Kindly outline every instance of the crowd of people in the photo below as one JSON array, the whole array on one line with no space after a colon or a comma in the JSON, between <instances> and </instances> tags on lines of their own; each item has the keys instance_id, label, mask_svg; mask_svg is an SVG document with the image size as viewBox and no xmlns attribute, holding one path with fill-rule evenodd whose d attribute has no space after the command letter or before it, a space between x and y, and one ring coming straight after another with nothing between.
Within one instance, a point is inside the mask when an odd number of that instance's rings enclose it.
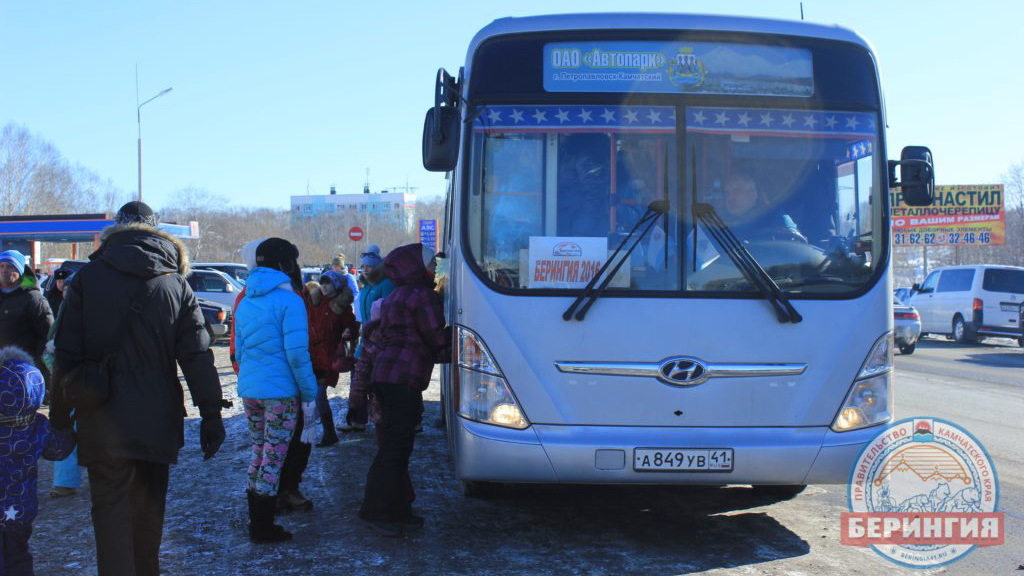
<instances>
[{"instance_id":1,"label":"crowd of people","mask_svg":"<svg viewBox=\"0 0 1024 576\"><path fill-rule=\"evenodd\" d=\"M200 447L206 460L214 456L227 436L220 412L232 405L224 400L202 312L186 280L190 268L187 249L178 239L158 229L155 213L141 201L123 205L87 264L75 272L57 270L45 297L24 255L11 249L0 256L0 574L33 575L29 540L38 507L37 464L40 457L56 461L51 497L68 496L80 487L79 465L88 473L99 575L157 575L169 476L184 442L184 393L178 367L200 416ZM424 525L411 506L414 496L408 465L423 410L422 391L427 387L434 364L450 359L452 338L435 285L436 255L421 243L400 246L385 255L373 244L359 257L360 271L351 275L342 254L317 280L303 283L297 246L282 238L260 238L241 248L250 274L235 303L230 351L251 444L251 457L244 473L251 542L282 542L293 536L275 520L279 510L310 510L314 505L299 489L313 446L327 447L338 442L338 433L360 433L374 421L378 450L367 475L358 521L379 536L397 537ZM336 428L327 395L342 373L350 373L348 412ZM38 412L48 400L49 418Z\"/></svg>"}]
</instances>

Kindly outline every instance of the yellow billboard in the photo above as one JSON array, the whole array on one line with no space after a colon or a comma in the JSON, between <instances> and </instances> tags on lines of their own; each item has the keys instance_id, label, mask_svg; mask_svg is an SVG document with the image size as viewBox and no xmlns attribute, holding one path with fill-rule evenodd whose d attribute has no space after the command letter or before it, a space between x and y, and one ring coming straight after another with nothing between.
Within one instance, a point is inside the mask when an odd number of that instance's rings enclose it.
<instances>
[{"instance_id":1,"label":"yellow billboard","mask_svg":"<svg viewBox=\"0 0 1024 576\"><path fill-rule=\"evenodd\" d=\"M951 246L974 245L1001 245L1005 243L1005 215L1002 184L935 186L935 203L925 207L911 207L903 203L901 194L898 188L892 190L890 194L893 246Z\"/></svg>"}]
</instances>

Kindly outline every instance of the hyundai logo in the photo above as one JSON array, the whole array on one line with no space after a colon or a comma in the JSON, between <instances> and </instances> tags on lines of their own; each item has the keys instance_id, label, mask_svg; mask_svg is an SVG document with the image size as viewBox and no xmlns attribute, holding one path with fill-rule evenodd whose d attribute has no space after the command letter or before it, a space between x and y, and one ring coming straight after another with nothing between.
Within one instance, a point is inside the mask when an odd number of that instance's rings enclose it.
<instances>
[{"instance_id":1,"label":"hyundai logo","mask_svg":"<svg viewBox=\"0 0 1024 576\"><path fill-rule=\"evenodd\" d=\"M664 360L660 363L658 368L659 374L659 379L669 384L687 386L699 384L707 380L710 375L706 365L701 361L694 358L684 357L675 357Z\"/></svg>"}]
</instances>

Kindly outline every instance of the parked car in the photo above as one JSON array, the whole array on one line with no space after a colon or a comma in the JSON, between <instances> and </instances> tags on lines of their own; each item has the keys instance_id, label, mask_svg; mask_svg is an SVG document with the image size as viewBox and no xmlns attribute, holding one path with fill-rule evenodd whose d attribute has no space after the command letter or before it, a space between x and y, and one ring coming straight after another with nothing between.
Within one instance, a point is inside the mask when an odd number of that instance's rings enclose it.
<instances>
[{"instance_id":1,"label":"parked car","mask_svg":"<svg viewBox=\"0 0 1024 576\"><path fill-rule=\"evenodd\" d=\"M894 298L894 337L895 343L902 354L912 354L915 350L917 341L920 337L922 328L920 318L918 311L911 306L903 305L899 300Z\"/></svg>"},{"instance_id":2,"label":"parked car","mask_svg":"<svg viewBox=\"0 0 1024 576\"><path fill-rule=\"evenodd\" d=\"M232 307L238 293L243 289L242 285L226 274L217 270L201 269L193 269L187 280L197 297L214 301Z\"/></svg>"},{"instance_id":3,"label":"parked car","mask_svg":"<svg viewBox=\"0 0 1024 576\"><path fill-rule=\"evenodd\" d=\"M231 313L232 307L224 304L203 298L198 298L198 302L204 316L206 328L210 335L211 341L229 336L231 327Z\"/></svg>"},{"instance_id":4,"label":"parked car","mask_svg":"<svg viewBox=\"0 0 1024 576\"><path fill-rule=\"evenodd\" d=\"M913 289L909 287L894 288L894 295L897 301L901 303L905 303L912 293Z\"/></svg>"},{"instance_id":5,"label":"parked car","mask_svg":"<svg viewBox=\"0 0 1024 576\"><path fill-rule=\"evenodd\" d=\"M86 260L65 260L54 270L54 274L49 275L39 283L41 292L45 294L53 280L56 270L65 269L75 272L89 262Z\"/></svg>"},{"instance_id":6,"label":"parked car","mask_svg":"<svg viewBox=\"0 0 1024 576\"><path fill-rule=\"evenodd\" d=\"M324 268L314 267L303 267L301 270L303 284L312 281L319 281L319 279L323 273Z\"/></svg>"},{"instance_id":7,"label":"parked car","mask_svg":"<svg viewBox=\"0 0 1024 576\"><path fill-rule=\"evenodd\" d=\"M244 285L245 281L248 277L249 271L245 264L238 263L216 262L204 262L200 263L194 263L191 265L193 269L211 269L223 272L238 282Z\"/></svg>"},{"instance_id":8,"label":"parked car","mask_svg":"<svg viewBox=\"0 0 1024 576\"><path fill-rule=\"evenodd\" d=\"M972 343L985 336L1004 337L1018 339L1022 338L1020 314L1021 304L1024 300L1024 267L990 265L942 267L931 272L922 284L914 286L914 291L906 303L916 308L920 315L923 334L945 334L960 343Z\"/></svg>"}]
</instances>

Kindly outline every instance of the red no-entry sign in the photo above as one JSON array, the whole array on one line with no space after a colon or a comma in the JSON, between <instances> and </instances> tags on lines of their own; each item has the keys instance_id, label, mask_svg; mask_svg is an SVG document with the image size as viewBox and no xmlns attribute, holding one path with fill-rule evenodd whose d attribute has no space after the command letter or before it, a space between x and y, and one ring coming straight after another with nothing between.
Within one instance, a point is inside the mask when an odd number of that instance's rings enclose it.
<instances>
[{"instance_id":1,"label":"red no-entry sign","mask_svg":"<svg viewBox=\"0 0 1024 576\"><path fill-rule=\"evenodd\" d=\"M354 241L358 241L363 238L364 232L362 228L357 226L351 227L348 233L350 240Z\"/></svg>"}]
</instances>

